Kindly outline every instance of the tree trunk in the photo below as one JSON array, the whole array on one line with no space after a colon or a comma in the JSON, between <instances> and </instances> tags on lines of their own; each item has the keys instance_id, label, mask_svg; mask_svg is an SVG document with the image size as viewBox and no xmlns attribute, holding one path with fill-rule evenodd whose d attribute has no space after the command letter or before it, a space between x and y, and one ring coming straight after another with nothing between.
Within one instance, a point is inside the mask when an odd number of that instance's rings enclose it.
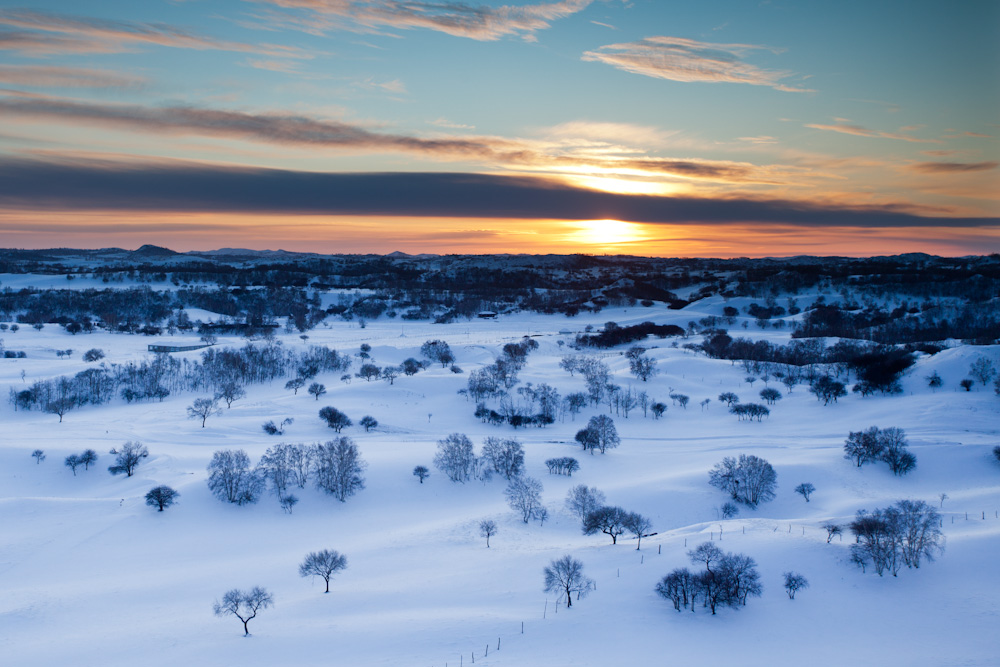
<instances>
[{"instance_id":1,"label":"tree trunk","mask_svg":"<svg viewBox=\"0 0 1000 667\"><path fill-rule=\"evenodd\" d=\"M571 607L572 605L572 601L571 592L567 587L567 608Z\"/></svg>"}]
</instances>

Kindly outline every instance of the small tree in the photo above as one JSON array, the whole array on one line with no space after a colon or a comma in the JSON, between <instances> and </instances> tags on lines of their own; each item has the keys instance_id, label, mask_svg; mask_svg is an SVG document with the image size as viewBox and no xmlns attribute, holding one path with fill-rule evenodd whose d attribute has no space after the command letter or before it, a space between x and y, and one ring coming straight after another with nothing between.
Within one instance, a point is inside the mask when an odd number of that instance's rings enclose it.
<instances>
[{"instance_id":1,"label":"small tree","mask_svg":"<svg viewBox=\"0 0 1000 667\"><path fill-rule=\"evenodd\" d=\"M314 396L317 401L321 395L323 395L327 393L325 385L318 383L314 382L309 385L307 390L309 394Z\"/></svg>"},{"instance_id":2,"label":"small tree","mask_svg":"<svg viewBox=\"0 0 1000 667\"><path fill-rule=\"evenodd\" d=\"M352 426L353 422L341 411L331 406L323 407L319 412L319 417L327 423L328 427L333 429L339 434L343 428Z\"/></svg>"},{"instance_id":3,"label":"small tree","mask_svg":"<svg viewBox=\"0 0 1000 667\"><path fill-rule=\"evenodd\" d=\"M593 417L589 420L587 430L593 434L593 445L590 449L592 454L595 447L600 449L603 455L607 449L615 448L620 444L620 439L612 419L605 415L598 415Z\"/></svg>"},{"instance_id":4,"label":"small tree","mask_svg":"<svg viewBox=\"0 0 1000 667\"><path fill-rule=\"evenodd\" d=\"M381 378L385 380L389 381L390 385L394 385L394 380L399 376L400 370L397 366L388 365L382 369L381 374Z\"/></svg>"},{"instance_id":5,"label":"small tree","mask_svg":"<svg viewBox=\"0 0 1000 667\"><path fill-rule=\"evenodd\" d=\"M251 466L249 457L244 450L221 450L215 452L207 468L209 475L207 483L212 493L221 500L239 505L256 503L266 484L264 476Z\"/></svg>"},{"instance_id":6,"label":"small tree","mask_svg":"<svg viewBox=\"0 0 1000 667\"><path fill-rule=\"evenodd\" d=\"M73 454L68 456L64 460L64 465L68 467L72 470L74 476L76 476L76 470L78 466L82 464L79 455Z\"/></svg>"},{"instance_id":7,"label":"small tree","mask_svg":"<svg viewBox=\"0 0 1000 667\"><path fill-rule=\"evenodd\" d=\"M367 467L366 463L361 457L358 447L350 437L342 436L336 440L316 445L313 449L312 462L315 475L315 483L318 488L332 495L342 502L346 502L346 499L365 487L365 481L362 474Z\"/></svg>"},{"instance_id":8,"label":"small tree","mask_svg":"<svg viewBox=\"0 0 1000 667\"><path fill-rule=\"evenodd\" d=\"M428 468L422 465L417 465L413 470L413 475L418 477L421 484L430 475Z\"/></svg>"},{"instance_id":9,"label":"small tree","mask_svg":"<svg viewBox=\"0 0 1000 667\"><path fill-rule=\"evenodd\" d=\"M576 593L579 598L586 596L594 587L594 582L583 574L583 563L567 555L562 558L551 562L549 566L544 568L544 589L546 593L566 594L566 608L572 607L572 594Z\"/></svg>"},{"instance_id":10,"label":"small tree","mask_svg":"<svg viewBox=\"0 0 1000 667\"><path fill-rule=\"evenodd\" d=\"M85 470L89 470L89 465L93 464L97 461L98 457L97 453L92 449L87 449L81 454L79 458L81 463L85 466Z\"/></svg>"},{"instance_id":11,"label":"small tree","mask_svg":"<svg viewBox=\"0 0 1000 667\"><path fill-rule=\"evenodd\" d=\"M246 396L246 392L240 384L235 380L230 379L222 383L215 395L215 399L226 401L227 409L230 408L233 402Z\"/></svg>"},{"instance_id":12,"label":"small tree","mask_svg":"<svg viewBox=\"0 0 1000 667\"><path fill-rule=\"evenodd\" d=\"M843 533L843 529L840 525L833 523L827 523L821 527L827 531L827 542L828 544L832 541L833 537L841 535Z\"/></svg>"},{"instance_id":13,"label":"small tree","mask_svg":"<svg viewBox=\"0 0 1000 667\"><path fill-rule=\"evenodd\" d=\"M105 356L104 352L100 349L96 348L92 348L84 353L83 360L87 362L94 362L104 358Z\"/></svg>"},{"instance_id":14,"label":"small tree","mask_svg":"<svg viewBox=\"0 0 1000 667\"><path fill-rule=\"evenodd\" d=\"M971 363L969 373L970 377L978 381L984 386L990 382L997 374L996 369L992 360L986 357L980 357Z\"/></svg>"},{"instance_id":15,"label":"small tree","mask_svg":"<svg viewBox=\"0 0 1000 667\"><path fill-rule=\"evenodd\" d=\"M774 388L765 388L760 391L760 397L769 405L774 405L774 403L782 398L781 392Z\"/></svg>"},{"instance_id":16,"label":"small tree","mask_svg":"<svg viewBox=\"0 0 1000 667\"><path fill-rule=\"evenodd\" d=\"M809 483L802 483L795 487L794 492L799 494L803 496L807 502L809 502L810 496L815 490L814 484Z\"/></svg>"},{"instance_id":17,"label":"small tree","mask_svg":"<svg viewBox=\"0 0 1000 667\"><path fill-rule=\"evenodd\" d=\"M755 508L759 503L772 500L775 496L776 474L772 466L764 459L751 455L741 454L738 459L726 457L709 472L710 484L730 494L732 499Z\"/></svg>"},{"instance_id":18,"label":"small tree","mask_svg":"<svg viewBox=\"0 0 1000 667\"><path fill-rule=\"evenodd\" d=\"M249 636L248 625L249 621L256 617L259 612L273 606L273 596L262 587L255 587L247 591L242 591L238 589L233 589L225 593L221 602L216 601L213 606L214 614L219 617L230 615L237 617L244 624L245 636Z\"/></svg>"},{"instance_id":19,"label":"small tree","mask_svg":"<svg viewBox=\"0 0 1000 667\"><path fill-rule=\"evenodd\" d=\"M279 503L285 513L291 514L294 506L300 501L294 494L289 494L280 498Z\"/></svg>"},{"instance_id":20,"label":"small tree","mask_svg":"<svg viewBox=\"0 0 1000 667\"><path fill-rule=\"evenodd\" d=\"M293 389L293 395L297 395L297 391L302 388L305 384L305 379L301 377L297 377L285 383L285 389Z\"/></svg>"},{"instance_id":21,"label":"small tree","mask_svg":"<svg viewBox=\"0 0 1000 667\"><path fill-rule=\"evenodd\" d=\"M792 572L783 572L784 580L784 587L790 599L794 600L796 592L808 588L809 584L806 578L800 574Z\"/></svg>"},{"instance_id":22,"label":"small tree","mask_svg":"<svg viewBox=\"0 0 1000 667\"><path fill-rule=\"evenodd\" d=\"M372 429L378 427L379 423L375 418L369 415L365 415L358 423L368 432Z\"/></svg>"},{"instance_id":23,"label":"small tree","mask_svg":"<svg viewBox=\"0 0 1000 667\"><path fill-rule=\"evenodd\" d=\"M720 509L720 512L722 519L729 519L735 517L739 514L739 507L733 502L728 501L722 505Z\"/></svg>"},{"instance_id":24,"label":"small tree","mask_svg":"<svg viewBox=\"0 0 1000 667\"><path fill-rule=\"evenodd\" d=\"M728 407L730 407L738 403L739 403L739 397L735 393L731 392L723 392L718 396L718 400L723 403L726 403Z\"/></svg>"},{"instance_id":25,"label":"small tree","mask_svg":"<svg viewBox=\"0 0 1000 667\"><path fill-rule=\"evenodd\" d=\"M480 535L486 539L486 545L489 549L489 540L491 536L497 534L498 530L496 523L492 520L485 519L480 521L479 525L480 531Z\"/></svg>"},{"instance_id":26,"label":"small tree","mask_svg":"<svg viewBox=\"0 0 1000 667\"><path fill-rule=\"evenodd\" d=\"M511 479L505 491L505 496L511 509L521 512L523 522L527 524L537 509L541 507L541 500L542 484L538 480L524 476Z\"/></svg>"},{"instance_id":27,"label":"small tree","mask_svg":"<svg viewBox=\"0 0 1000 667\"><path fill-rule=\"evenodd\" d=\"M936 389L941 387L943 383L943 380L939 374L935 371L930 375L925 377L929 387L933 389Z\"/></svg>"},{"instance_id":28,"label":"small tree","mask_svg":"<svg viewBox=\"0 0 1000 667\"><path fill-rule=\"evenodd\" d=\"M36 464L40 464L44 459L45 461L46 456L42 449L36 449L32 452L31 456L36 459Z\"/></svg>"},{"instance_id":29,"label":"small tree","mask_svg":"<svg viewBox=\"0 0 1000 667\"><path fill-rule=\"evenodd\" d=\"M965 378L960 381L959 385L969 393L974 385L973 379Z\"/></svg>"},{"instance_id":30,"label":"small tree","mask_svg":"<svg viewBox=\"0 0 1000 667\"><path fill-rule=\"evenodd\" d=\"M454 482L467 482L471 477L475 468L476 459L472 442L466 435L459 433L453 433L437 443L438 450L434 457L434 465L443 472Z\"/></svg>"},{"instance_id":31,"label":"small tree","mask_svg":"<svg viewBox=\"0 0 1000 667\"><path fill-rule=\"evenodd\" d=\"M172 506L176 501L180 494L170 487L162 485L154 488L147 493L145 497L145 504L152 507L158 507L158 511L162 512L166 508Z\"/></svg>"},{"instance_id":32,"label":"small tree","mask_svg":"<svg viewBox=\"0 0 1000 667\"><path fill-rule=\"evenodd\" d=\"M119 448L113 448L108 452L115 456L115 464L107 468L112 475L124 474L128 477L132 476L140 462L149 455L148 449L140 442L136 441L128 441Z\"/></svg>"},{"instance_id":33,"label":"small tree","mask_svg":"<svg viewBox=\"0 0 1000 667\"><path fill-rule=\"evenodd\" d=\"M299 567L299 573L301 577L317 576L323 579L326 586L325 593L329 593L330 578L337 572L347 568L347 558L335 550L323 550L309 553Z\"/></svg>"},{"instance_id":34,"label":"small tree","mask_svg":"<svg viewBox=\"0 0 1000 667\"><path fill-rule=\"evenodd\" d=\"M627 530L626 522L630 514L619 506L603 506L587 514L583 522L582 530L584 534L589 535L599 532L609 535L615 545L618 537Z\"/></svg>"},{"instance_id":35,"label":"small tree","mask_svg":"<svg viewBox=\"0 0 1000 667\"><path fill-rule=\"evenodd\" d=\"M188 416L193 419L200 418L202 422L203 429L208 416L221 414L221 409L218 404L218 400L214 398L199 398L194 400L193 404L187 408Z\"/></svg>"},{"instance_id":36,"label":"small tree","mask_svg":"<svg viewBox=\"0 0 1000 667\"><path fill-rule=\"evenodd\" d=\"M629 512L624 523L625 528L637 538L637 550L640 550L642 536L650 530L652 525L651 520L636 512Z\"/></svg>"}]
</instances>

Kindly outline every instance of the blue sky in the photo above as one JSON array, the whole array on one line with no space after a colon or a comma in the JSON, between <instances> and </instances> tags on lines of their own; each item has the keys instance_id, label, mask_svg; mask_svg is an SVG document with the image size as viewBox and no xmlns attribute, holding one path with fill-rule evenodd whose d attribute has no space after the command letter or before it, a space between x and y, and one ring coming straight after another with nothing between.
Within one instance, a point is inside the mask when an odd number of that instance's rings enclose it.
<instances>
[{"instance_id":1,"label":"blue sky","mask_svg":"<svg viewBox=\"0 0 1000 667\"><path fill-rule=\"evenodd\" d=\"M686 2L589 0L447 3L386 0L194 0L1 2L0 7L0 174L0 246L163 244L182 249L238 245L327 251L610 252L665 255L848 254L919 251L955 254L999 251L1000 2ZM432 204L415 195L414 182L439 197ZM399 174L438 173L409 181Z\"/></svg>"}]
</instances>

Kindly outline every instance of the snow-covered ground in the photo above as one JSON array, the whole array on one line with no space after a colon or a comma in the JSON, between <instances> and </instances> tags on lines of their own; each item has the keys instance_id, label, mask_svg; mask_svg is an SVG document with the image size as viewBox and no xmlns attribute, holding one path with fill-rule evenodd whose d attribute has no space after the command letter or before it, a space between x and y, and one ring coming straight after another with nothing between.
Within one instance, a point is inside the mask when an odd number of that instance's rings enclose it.
<instances>
[{"instance_id":1,"label":"snow-covered ground","mask_svg":"<svg viewBox=\"0 0 1000 667\"><path fill-rule=\"evenodd\" d=\"M418 356L423 341L438 338L451 344L463 375L435 365L413 377L343 384L336 373L319 377L329 391L321 400L274 385L248 387L248 395L202 427L185 410L199 394L179 394L160 402L80 408L65 416L0 409L0 665L465 665L602 665L731 664L996 665L1000 660L1000 571L1000 468L989 451L1000 442L1000 399L986 386L965 393L957 385L978 355L1000 360L1000 348L959 346L920 360L904 379L902 396L849 397L824 408L801 384L779 402L763 423L737 421L715 398L725 390L754 401L763 383L745 384L742 367L672 347L673 339L648 341L661 373L645 384L634 380L620 351L600 353L623 387L630 384L671 406L663 419L614 417L623 443L603 456L582 453L573 438L596 408L542 429L489 426L473 417L474 404L457 394L471 371L493 361L503 344L531 334L540 343L520 375L522 384L548 382L564 394L584 390L584 382L557 367L573 336L557 333L612 321L680 324L722 312L722 300L708 299L681 311L652 308L611 309L575 318L528 314L444 325L383 319L360 326L331 319L307 335L278 334L286 346L325 344L350 355L366 342L379 366ZM290 516L270 497L243 508L218 502L206 488L206 465L218 448L244 448L254 461L277 442L317 443L335 436L316 415L322 406L334 405L356 421L368 413L381 423L377 430L347 429L368 463L366 488L344 504L309 487ZM848 562L849 535L828 545L821 524L910 497L940 505L948 547L938 561L895 577L864 574ZM478 446L490 434L519 438L525 445L527 474L542 481L550 520L525 524L503 501L504 481L453 483L431 465L438 440L453 432L466 433ZM654 592L655 583L673 568L689 565L685 550L710 539L757 560L765 589L743 609L678 613ZM111 363L143 357L152 338L101 333L72 336L52 325L1 332L6 348L25 351L25 359L0 359L0 392L87 368L81 352L101 347ZM778 472L777 499L720 522L716 510L727 498L708 484L707 471L725 456L743 453L765 457ZM650 516L656 536L612 545L605 535L585 537L562 503L568 489L579 482L598 487L612 503ZM898 479L882 464L856 468L841 455L847 433L874 425L903 427L919 462L915 471ZM542 591L542 567L567 553L581 560L598 589L568 610ZM267 587L276 603L251 622L247 639L238 620L213 616L211 604L230 588ZM297 567L307 552L333 548L348 556L349 567L334 578L327 596L320 580L300 578ZM109 448L138 439L151 451L132 478L108 475ZM161 514L143 503L145 492L162 483L180 491L179 503ZM102 455L95 468L73 475L62 459L91 447ZM547 474L544 460L574 455L582 466L571 478ZM791 601L782 588L782 572L800 571L812 585ZM284 436L264 435L262 422L294 417ZM477 522L494 519L500 530L486 549ZM792 489L802 481L817 487L809 504ZM788 332L753 330L741 333L786 341ZM670 404L671 390L692 397L686 410ZM422 486L410 471L420 463L433 470ZM945 385L933 392L923 378L937 370ZM48 459L37 465L29 454L40 447ZM241 339L221 337L220 344L242 345Z\"/></svg>"}]
</instances>

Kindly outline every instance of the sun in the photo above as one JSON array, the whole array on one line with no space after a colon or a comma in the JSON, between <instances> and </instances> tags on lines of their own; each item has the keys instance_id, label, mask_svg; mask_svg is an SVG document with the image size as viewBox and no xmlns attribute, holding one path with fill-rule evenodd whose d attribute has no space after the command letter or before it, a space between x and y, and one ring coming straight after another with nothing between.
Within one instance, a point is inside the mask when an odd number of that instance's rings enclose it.
<instances>
[{"instance_id":1,"label":"sun","mask_svg":"<svg viewBox=\"0 0 1000 667\"><path fill-rule=\"evenodd\" d=\"M645 235L640 226L633 223L610 219L602 219L598 220L589 220L573 223L576 229L571 234L571 240L576 243L592 246L605 247L612 247L636 243L645 239Z\"/></svg>"}]
</instances>

